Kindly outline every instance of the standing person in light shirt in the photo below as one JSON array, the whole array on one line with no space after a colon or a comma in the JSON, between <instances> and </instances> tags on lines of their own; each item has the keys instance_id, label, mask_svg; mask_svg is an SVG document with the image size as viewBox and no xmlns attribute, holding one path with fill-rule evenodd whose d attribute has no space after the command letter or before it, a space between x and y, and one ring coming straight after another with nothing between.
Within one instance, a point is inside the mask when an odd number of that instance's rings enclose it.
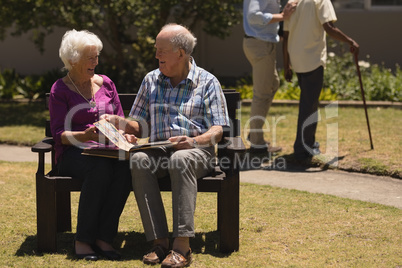
<instances>
[{"instance_id":1,"label":"standing person in light shirt","mask_svg":"<svg viewBox=\"0 0 402 268\"><path fill-rule=\"evenodd\" d=\"M251 106L250 121L250 133L248 138L250 142L250 153L258 153L276 152L281 151L281 147L277 147L271 146L269 142L264 139L263 125L275 94L279 86L279 77L276 68L276 46L280 39L278 34L279 26L279 22L288 19L295 10L297 5L296 3L290 3L286 4L282 12L280 12L280 0L244 0L243 5L243 24L245 35L243 42L243 49L246 56L252 67L253 89L253 97Z\"/></svg>"},{"instance_id":2,"label":"standing person in light shirt","mask_svg":"<svg viewBox=\"0 0 402 268\"><path fill-rule=\"evenodd\" d=\"M315 138L318 118L318 110L319 98L323 85L324 69L327 57L326 34L335 39L348 44L352 53L359 54L359 45L351 38L344 33L333 24L337 19L334 9L330 0L299 0L296 11L289 20L284 22L284 40L283 44L285 79L289 82L291 82L293 74L292 68L296 73L301 91L299 106L299 110L296 139L294 143L294 155L297 160L308 161L315 155L320 154L319 145Z\"/></svg>"}]
</instances>

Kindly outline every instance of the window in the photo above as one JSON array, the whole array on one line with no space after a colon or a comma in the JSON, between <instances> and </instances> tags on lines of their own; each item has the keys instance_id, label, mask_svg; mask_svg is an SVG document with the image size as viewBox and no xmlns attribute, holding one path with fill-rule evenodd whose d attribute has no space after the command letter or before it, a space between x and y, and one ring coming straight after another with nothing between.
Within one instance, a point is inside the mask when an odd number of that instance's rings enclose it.
<instances>
[{"instance_id":1,"label":"window","mask_svg":"<svg viewBox=\"0 0 402 268\"><path fill-rule=\"evenodd\" d=\"M337 9L356 9L377 10L402 10L402 0L332 0L333 5Z\"/></svg>"},{"instance_id":2,"label":"window","mask_svg":"<svg viewBox=\"0 0 402 268\"><path fill-rule=\"evenodd\" d=\"M365 2L365 8L367 9L371 9L394 10L402 10L402 0L364 0Z\"/></svg>"},{"instance_id":3,"label":"window","mask_svg":"<svg viewBox=\"0 0 402 268\"><path fill-rule=\"evenodd\" d=\"M371 5L374 6L395 6L402 5L402 0L371 0Z\"/></svg>"},{"instance_id":4,"label":"window","mask_svg":"<svg viewBox=\"0 0 402 268\"><path fill-rule=\"evenodd\" d=\"M338 9L363 9L364 7L364 1L366 0L332 0L332 2L335 8Z\"/></svg>"}]
</instances>

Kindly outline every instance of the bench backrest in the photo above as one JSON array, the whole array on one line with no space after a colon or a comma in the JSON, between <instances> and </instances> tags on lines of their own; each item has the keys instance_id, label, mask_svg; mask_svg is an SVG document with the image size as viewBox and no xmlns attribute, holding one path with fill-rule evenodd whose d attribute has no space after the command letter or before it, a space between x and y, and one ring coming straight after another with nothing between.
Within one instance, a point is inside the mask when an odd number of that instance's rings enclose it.
<instances>
[{"instance_id":1,"label":"bench backrest","mask_svg":"<svg viewBox=\"0 0 402 268\"><path fill-rule=\"evenodd\" d=\"M236 92L236 90L232 89L225 89L223 90L226 101L231 125L224 128L224 137L235 137L240 136L240 122L237 118L237 111L240 107L240 93ZM133 93L119 93L119 96L122 107L125 112L130 111L137 95ZM48 137L52 137L50 126L50 120L46 120L46 126L45 135ZM48 109L49 99L50 94L47 92L45 101L46 109Z\"/></svg>"}]
</instances>

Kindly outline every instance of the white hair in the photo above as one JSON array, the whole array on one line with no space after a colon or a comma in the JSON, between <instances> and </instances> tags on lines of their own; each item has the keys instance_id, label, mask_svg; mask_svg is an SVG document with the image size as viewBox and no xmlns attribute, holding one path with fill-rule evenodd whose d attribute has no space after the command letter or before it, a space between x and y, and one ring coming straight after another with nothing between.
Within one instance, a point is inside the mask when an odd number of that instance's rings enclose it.
<instances>
[{"instance_id":1,"label":"white hair","mask_svg":"<svg viewBox=\"0 0 402 268\"><path fill-rule=\"evenodd\" d=\"M79 61L86 47L94 46L99 54L103 47L102 43L98 36L86 30L78 31L74 29L66 32L63 36L59 51L59 55L64 64L64 68L71 71L72 66L71 64Z\"/></svg>"},{"instance_id":2,"label":"white hair","mask_svg":"<svg viewBox=\"0 0 402 268\"><path fill-rule=\"evenodd\" d=\"M170 41L172 44L174 48L176 48L183 49L187 55L191 55L197 42L197 39L190 30L186 27L185 26L173 23L170 23L162 27L161 31L166 30L170 30L173 32Z\"/></svg>"}]
</instances>

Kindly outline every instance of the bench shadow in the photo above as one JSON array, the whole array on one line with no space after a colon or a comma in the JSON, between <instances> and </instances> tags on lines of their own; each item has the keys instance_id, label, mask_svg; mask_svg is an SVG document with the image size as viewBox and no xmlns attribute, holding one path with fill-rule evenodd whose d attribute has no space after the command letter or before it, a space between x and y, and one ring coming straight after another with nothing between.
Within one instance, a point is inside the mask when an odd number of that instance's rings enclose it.
<instances>
[{"instance_id":1,"label":"bench shadow","mask_svg":"<svg viewBox=\"0 0 402 268\"><path fill-rule=\"evenodd\" d=\"M150 249L151 245L150 243L146 241L145 234L141 232L119 232L115 238L114 245L122 255L122 261L127 260L141 260L146 251ZM230 256L232 253L219 253L219 231L212 231L210 232L199 232L195 234L195 237L190 240L192 251L196 254L208 254L212 256L222 258ZM52 254L59 254L66 255L66 259L75 260L73 248L73 244L75 233L61 233L57 234L58 250ZM16 252L15 255L20 257L27 256L43 256L44 253L37 251L37 235L27 236Z\"/></svg>"}]
</instances>

